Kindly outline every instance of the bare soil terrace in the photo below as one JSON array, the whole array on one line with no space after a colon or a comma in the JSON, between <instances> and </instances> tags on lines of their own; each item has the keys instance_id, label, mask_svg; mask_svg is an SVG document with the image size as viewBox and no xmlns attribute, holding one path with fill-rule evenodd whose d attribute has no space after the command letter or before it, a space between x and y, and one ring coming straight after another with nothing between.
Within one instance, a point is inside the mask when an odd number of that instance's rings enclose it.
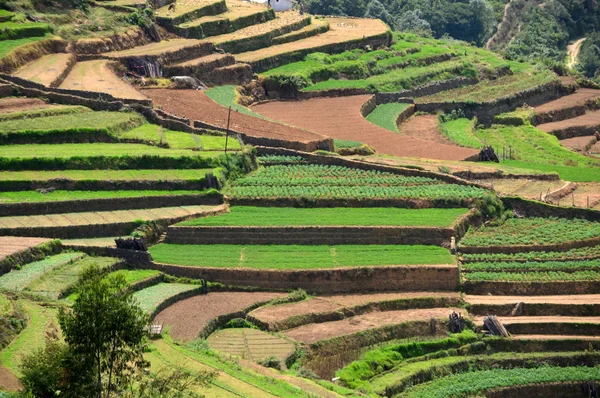
<instances>
[{"instance_id":1,"label":"bare soil terrace","mask_svg":"<svg viewBox=\"0 0 600 398\"><path fill-rule=\"evenodd\" d=\"M57 80L73 61L73 54L67 53L59 53L46 55L24 66L16 72L14 74L19 77L26 79L48 86Z\"/></svg>"},{"instance_id":2,"label":"bare soil terrace","mask_svg":"<svg viewBox=\"0 0 600 398\"><path fill-rule=\"evenodd\" d=\"M456 308L433 308L431 309L417 309L397 311L374 312L337 321L315 324L304 325L290 330L283 333L284 335L302 343L311 344L323 340L355 333L388 325L401 324L399 323L422 321L429 321L433 318L438 319L443 319L448 317L454 311L458 313L466 311Z\"/></svg>"},{"instance_id":3,"label":"bare soil terrace","mask_svg":"<svg viewBox=\"0 0 600 398\"><path fill-rule=\"evenodd\" d=\"M195 296L178 302L162 311L155 317L154 323L162 323L171 327L170 334L175 340L188 341L195 339L203 328L207 325L209 321L219 316L239 311L254 305L255 303L264 302L277 298L285 297L286 293L252 292L217 292L204 295Z\"/></svg>"},{"instance_id":4,"label":"bare soil terrace","mask_svg":"<svg viewBox=\"0 0 600 398\"><path fill-rule=\"evenodd\" d=\"M336 98L318 98L302 101L285 101L264 103L251 107L254 111L269 118L310 130L333 138L356 141L370 145L378 152L400 157L427 158L445 160L463 160L477 154L476 150L442 143L429 141L405 134L398 134L369 123L360 112L361 106L371 97L362 95Z\"/></svg>"},{"instance_id":5,"label":"bare soil terrace","mask_svg":"<svg viewBox=\"0 0 600 398\"><path fill-rule=\"evenodd\" d=\"M144 90L144 94L154 101L155 106L161 106L164 111L182 117L203 122L222 129L227 128L228 108L220 105L213 101L200 91L194 90L182 90L154 89L152 90ZM324 137L306 130L266 120L232 111L230 129L254 137L260 137L292 141L297 141L305 143L324 140Z\"/></svg>"},{"instance_id":6,"label":"bare soil terrace","mask_svg":"<svg viewBox=\"0 0 600 398\"><path fill-rule=\"evenodd\" d=\"M576 106L581 106L585 105L587 101L598 98L600 98L600 90L592 89L582 88L573 94L565 96L553 101L548 102L535 108L536 113L543 114L558 111Z\"/></svg>"},{"instance_id":7,"label":"bare soil terrace","mask_svg":"<svg viewBox=\"0 0 600 398\"><path fill-rule=\"evenodd\" d=\"M0 260L2 260L9 256L37 246L50 241L52 239L40 238L16 237L4 236L0 238Z\"/></svg>"},{"instance_id":8,"label":"bare soil terrace","mask_svg":"<svg viewBox=\"0 0 600 398\"><path fill-rule=\"evenodd\" d=\"M39 109L44 109L54 107L54 105L49 104L40 99L36 98L7 97L0 99L0 114L7 114L14 113L22 111L27 111Z\"/></svg>"},{"instance_id":9,"label":"bare soil terrace","mask_svg":"<svg viewBox=\"0 0 600 398\"><path fill-rule=\"evenodd\" d=\"M592 112L589 112L583 115L573 118L551 123L541 124L536 127L545 132L550 133L561 131L573 127L600 127L600 111L596 111Z\"/></svg>"},{"instance_id":10,"label":"bare soil terrace","mask_svg":"<svg viewBox=\"0 0 600 398\"><path fill-rule=\"evenodd\" d=\"M19 381L6 367L0 366L0 387L2 387L8 391L17 391L21 389L21 385Z\"/></svg>"},{"instance_id":11,"label":"bare soil terrace","mask_svg":"<svg viewBox=\"0 0 600 398\"><path fill-rule=\"evenodd\" d=\"M438 119L436 115L418 115L410 118L399 126L400 132L408 136L427 141L443 144L452 145L452 143L440 134L438 127Z\"/></svg>"}]
</instances>

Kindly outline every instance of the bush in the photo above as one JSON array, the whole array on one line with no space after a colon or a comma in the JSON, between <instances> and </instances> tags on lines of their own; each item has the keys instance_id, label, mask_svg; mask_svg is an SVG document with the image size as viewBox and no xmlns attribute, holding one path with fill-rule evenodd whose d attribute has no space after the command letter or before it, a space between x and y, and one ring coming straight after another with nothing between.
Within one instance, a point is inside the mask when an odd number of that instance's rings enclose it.
<instances>
[{"instance_id":1,"label":"bush","mask_svg":"<svg viewBox=\"0 0 600 398\"><path fill-rule=\"evenodd\" d=\"M270 357L259 361L257 363L264 367L273 368L278 370L282 370L282 368L281 361L277 358L273 356Z\"/></svg>"},{"instance_id":2,"label":"bush","mask_svg":"<svg viewBox=\"0 0 600 398\"><path fill-rule=\"evenodd\" d=\"M255 325L246 320L242 318L235 318L226 323L223 327L223 329L234 328L245 328L258 329Z\"/></svg>"}]
</instances>

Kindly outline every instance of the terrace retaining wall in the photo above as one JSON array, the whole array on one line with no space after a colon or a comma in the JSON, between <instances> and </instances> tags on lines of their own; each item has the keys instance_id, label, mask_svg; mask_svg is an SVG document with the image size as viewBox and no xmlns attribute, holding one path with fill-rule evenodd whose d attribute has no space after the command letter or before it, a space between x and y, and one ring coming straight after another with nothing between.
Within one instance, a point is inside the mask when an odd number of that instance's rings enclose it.
<instances>
[{"instance_id":1,"label":"terrace retaining wall","mask_svg":"<svg viewBox=\"0 0 600 398\"><path fill-rule=\"evenodd\" d=\"M377 105L399 102L406 102L409 100L413 103L412 98L433 95L443 91L459 88L466 85L473 85L478 83L480 79L469 77L461 77L463 76L441 81L432 82L412 89L404 90L398 92L376 93L375 96L377 101Z\"/></svg>"},{"instance_id":2,"label":"terrace retaining wall","mask_svg":"<svg viewBox=\"0 0 600 398\"><path fill-rule=\"evenodd\" d=\"M204 279L234 286L253 286L268 289L296 289L301 288L313 293L336 293L402 291L456 291L459 286L459 272L457 266L401 266L397 267L389 266L345 268L308 270L271 270L194 267L165 264L153 262L149 267L177 277L184 277L196 279Z\"/></svg>"},{"instance_id":3,"label":"terrace retaining wall","mask_svg":"<svg viewBox=\"0 0 600 398\"><path fill-rule=\"evenodd\" d=\"M153 196L122 198L109 198L78 200L73 200L50 202L26 203L8 203L0 204L0 217L16 216L23 215L36 215L70 213L120 210L143 209L161 207L186 206L197 205L218 205L223 203L223 197L220 193L216 193L209 195L196 194L168 196Z\"/></svg>"},{"instance_id":4,"label":"terrace retaining wall","mask_svg":"<svg viewBox=\"0 0 600 398\"><path fill-rule=\"evenodd\" d=\"M476 172L468 170L451 173L455 176L468 180L472 179L476 180L493 179L522 179L544 181L556 181L560 180L560 176L556 173L542 174L515 174L505 173L501 170L493 172Z\"/></svg>"},{"instance_id":5,"label":"terrace retaining wall","mask_svg":"<svg viewBox=\"0 0 600 398\"><path fill-rule=\"evenodd\" d=\"M420 111L430 113L441 111L446 113L454 110L461 109L465 112L466 117L470 118L477 117L479 122L488 126L492 124L494 116L498 114L511 111L526 104L530 106L537 106L551 101L560 97L574 92L575 87L565 87L559 81L555 81L539 86L488 102L477 103L471 102L454 102L420 103L416 104L416 111Z\"/></svg>"},{"instance_id":6,"label":"terrace retaining wall","mask_svg":"<svg viewBox=\"0 0 600 398\"><path fill-rule=\"evenodd\" d=\"M521 385L499 388L483 392L483 395L487 398L530 398L538 396L548 398L587 398L590 396L582 390L582 385L584 381L578 382L570 382L542 383L537 383L530 385Z\"/></svg>"},{"instance_id":7,"label":"terrace retaining wall","mask_svg":"<svg viewBox=\"0 0 600 398\"><path fill-rule=\"evenodd\" d=\"M594 222L600 222L600 211L591 209L571 207L564 207L519 197L502 197L501 199L505 206L518 212L528 217L540 217L545 218L552 217L572 219L583 219Z\"/></svg>"},{"instance_id":8,"label":"terrace retaining wall","mask_svg":"<svg viewBox=\"0 0 600 398\"><path fill-rule=\"evenodd\" d=\"M471 182L455 176L443 173L438 173L419 169L403 167L398 167L376 164L334 156L326 156L283 148L263 147L257 147L259 155L273 155L296 156L302 157L311 163L340 166L370 171L378 171L407 176L417 176L437 179L446 183L476 187L488 189L483 185Z\"/></svg>"},{"instance_id":9,"label":"terrace retaining wall","mask_svg":"<svg viewBox=\"0 0 600 398\"><path fill-rule=\"evenodd\" d=\"M114 247L86 246L66 244L64 248L86 253L91 256L97 256L114 257L122 259L128 266L133 266L141 264L144 265L150 263L153 259L149 252L121 249Z\"/></svg>"},{"instance_id":10,"label":"terrace retaining wall","mask_svg":"<svg viewBox=\"0 0 600 398\"><path fill-rule=\"evenodd\" d=\"M0 181L0 192L5 191L29 191L41 189L74 190L108 191L113 190L202 190L208 187L204 175L201 179L195 180L150 181L86 180L73 180L64 178L34 181L36 180L22 181L17 180L13 181Z\"/></svg>"},{"instance_id":11,"label":"terrace retaining wall","mask_svg":"<svg viewBox=\"0 0 600 398\"><path fill-rule=\"evenodd\" d=\"M496 295L529 295L533 296L556 295L596 294L600 291L600 281L575 282L569 281L545 282L513 282L491 281L467 281L463 283L463 291L468 294L483 295L491 294Z\"/></svg>"},{"instance_id":12,"label":"terrace retaining wall","mask_svg":"<svg viewBox=\"0 0 600 398\"><path fill-rule=\"evenodd\" d=\"M334 226L282 227L199 227L173 226L168 229L166 242L176 244L223 244L298 245L333 245L358 244L389 245L393 244L408 245L432 245L448 247L455 232L453 228L415 227L396 227L382 226L372 227L352 226L342 227Z\"/></svg>"},{"instance_id":13,"label":"terrace retaining wall","mask_svg":"<svg viewBox=\"0 0 600 398\"><path fill-rule=\"evenodd\" d=\"M542 303L522 303L517 316L600 316L600 304L564 304ZM514 316L513 313L516 303L508 304L475 304L469 305L469 314L476 315L486 316L489 314L493 314L497 316Z\"/></svg>"},{"instance_id":14,"label":"terrace retaining wall","mask_svg":"<svg viewBox=\"0 0 600 398\"><path fill-rule=\"evenodd\" d=\"M14 253L0 260L0 275L7 273L17 266L26 264L32 262L41 260L47 256L52 254L56 254L62 252L62 245L60 240L54 240L32 247L31 247L17 253Z\"/></svg>"},{"instance_id":15,"label":"terrace retaining wall","mask_svg":"<svg viewBox=\"0 0 600 398\"><path fill-rule=\"evenodd\" d=\"M505 327L509 333L519 335L564 335L587 336L596 336L600 334L600 324L567 322L562 323L559 321L555 322L533 323L511 323L506 319Z\"/></svg>"}]
</instances>

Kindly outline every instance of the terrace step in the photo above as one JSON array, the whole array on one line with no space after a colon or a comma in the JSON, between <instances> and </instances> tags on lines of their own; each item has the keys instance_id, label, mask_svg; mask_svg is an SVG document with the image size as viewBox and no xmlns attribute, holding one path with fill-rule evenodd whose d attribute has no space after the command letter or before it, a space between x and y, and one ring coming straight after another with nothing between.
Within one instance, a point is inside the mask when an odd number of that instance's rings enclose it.
<instances>
[{"instance_id":1,"label":"terrace step","mask_svg":"<svg viewBox=\"0 0 600 398\"><path fill-rule=\"evenodd\" d=\"M475 315L482 315L492 314L500 316L546 316L600 316L600 294L587 294L585 295L545 296L481 296L469 295L465 296L465 301L470 305L469 312Z\"/></svg>"},{"instance_id":2,"label":"terrace step","mask_svg":"<svg viewBox=\"0 0 600 398\"><path fill-rule=\"evenodd\" d=\"M235 58L230 54L213 53L213 54L203 56L183 62L170 65L165 67L163 71L166 76L178 76L185 75L194 76L201 79L211 72L216 68L235 64Z\"/></svg>"},{"instance_id":3,"label":"terrace step","mask_svg":"<svg viewBox=\"0 0 600 398\"><path fill-rule=\"evenodd\" d=\"M577 137L565 139L559 141L562 146L571 150L584 153L591 149L598 140L595 136L584 136L580 137Z\"/></svg>"},{"instance_id":4,"label":"terrace step","mask_svg":"<svg viewBox=\"0 0 600 398\"><path fill-rule=\"evenodd\" d=\"M446 333L446 324L449 316L453 311L458 313L465 311L458 308L430 308L428 309L417 309L394 311L375 312L330 322L308 324L286 331L283 335L302 343L311 344L324 340L341 337L345 337L369 330L373 333L375 329L394 331L387 336L387 340L420 336L432 335L431 324L432 319L439 320L437 332Z\"/></svg>"},{"instance_id":5,"label":"terrace step","mask_svg":"<svg viewBox=\"0 0 600 398\"><path fill-rule=\"evenodd\" d=\"M160 8L156 11L156 19L158 24L173 32L174 26L205 16L216 15L227 11L227 6L225 0L180 0L166 5Z\"/></svg>"},{"instance_id":6,"label":"terrace step","mask_svg":"<svg viewBox=\"0 0 600 398\"><path fill-rule=\"evenodd\" d=\"M600 106L597 101L600 97L600 90L594 89L582 88L573 94L565 96L537 107L535 109L536 113L535 120L535 124L542 124L556 122L576 117L585 114L588 109L598 109Z\"/></svg>"},{"instance_id":7,"label":"terrace step","mask_svg":"<svg viewBox=\"0 0 600 398\"><path fill-rule=\"evenodd\" d=\"M566 340L564 339L573 340L583 340L596 341L600 340L600 336L571 335L566 336L562 335L532 335L523 334L512 336L512 338L519 340L530 340L534 341L539 340Z\"/></svg>"},{"instance_id":8,"label":"terrace step","mask_svg":"<svg viewBox=\"0 0 600 398\"><path fill-rule=\"evenodd\" d=\"M449 243L455 231L450 228L418 227L360 227L352 226L278 227L182 227L175 226L169 227L166 243L189 244L298 244L312 245L316 244L325 245L350 244L420 244L441 246Z\"/></svg>"},{"instance_id":9,"label":"terrace step","mask_svg":"<svg viewBox=\"0 0 600 398\"><path fill-rule=\"evenodd\" d=\"M135 62L141 59L150 62L160 62L164 64L168 64L179 63L212 54L215 49L214 44L207 41L191 39L177 38L178 39L164 40L160 42L156 42L126 50L104 53L103 57L109 59L116 60L128 65L129 69L135 69Z\"/></svg>"},{"instance_id":10,"label":"terrace step","mask_svg":"<svg viewBox=\"0 0 600 398\"><path fill-rule=\"evenodd\" d=\"M536 127L541 130L555 136L560 139L564 139L583 136L589 136L593 135L600 130L600 110L589 112L577 117L572 118L556 122L541 124Z\"/></svg>"},{"instance_id":11,"label":"terrace step","mask_svg":"<svg viewBox=\"0 0 600 398\"><path fill-rule=\"evenodd\" d=\"M42 258L53 249L47 245L53 240L46 238L27 237L3 236L0 239L0 275L8 271L14 267L20 265ZM59 251L60 244L55 246ZM9 260L7 263L3 260Z\"/></svg>"},{"instance_id":12,"label":"terrace step","mask_svg":"<svg viewBox=\"0 0 600 398\"><path fill-rule=\"evenodd\" d=\"M14 73L15 76L42 84L49 87L58 87L70 72L77 60L75 54L69 53L60 53L58 54L51 54L43 56L34 61L27 64L22 67Z\"/></svg>"},{"instance_id":13,"label":"terrace step","mask_svg":"<svg viewBox=\"0 0 600 398\"><path fill-rule=\"evenodd\" d=\"M265 306L248 313L248 319L262 328L272 331L279 331L293 328L312 323L320 323L341 320L345 318L376 311L382 311L399 310L413 308L424 308L445 306L457 306L461 301L459 294L455 293L425 292L409 292L405 293L392 293L364 294L333 296L321 296L295 303Z\"/></svg>"},{"instance_id":14,"label":"terrace step","mask_svg":"<svg viewBox=\"0 0 600 398\"><path fill-rule=\"evenodd\" d=\"M92 212L55 214L40 216L28 216L0 217L0 235L15 235L33 237L66 238L73 239L127 235L139 225L139 220L154 221L170 224L197 217L219 214L225 210L225 206L180 206L176 207L151 208L139 210L127 210Z\"/></svg>"},{"instance_id":15,"label":"terrace step","mask_svg":"<svg viewBox=\"0 0 600 398\"><path fill-rule=\"evenodd\" d=\"M509 333L516 335L583 335L594 336L600 334L600 316L587 317L573 316L532 316L512 317L502 316L498 317ZM475 323L480 326L483 326L483 317L477 317Z\"/></svg>"},{"instance_id":16,"label":"terrace step","mask_svg":"<svg viewBox=\"0 0 600 398\"><path fill-rule=\"evenodd\" d=\"M283 44L315 36L322 33L326 33L330 28L328 21L323 19L313 19L310 24L294 32L292 32L275 37L272 42L272 45L276 45ZM245 51L250 51L250 49L246 49Z\"/></svg>"},{"instance_id":17,"label":"terrace step","mask_svg":"<svg viewBox=\"0 0 600 398\"><path fill-rule=\"evenodd\" d=\"M262 23L275 18L275 14L273 10L258 4L241 0L228 0L228 11L222 13L201 17L178 25L173 27L173 32L183 37L200 39L212 36L216 36L225 34L254 25Z\"/></svg>"}]
</instances>

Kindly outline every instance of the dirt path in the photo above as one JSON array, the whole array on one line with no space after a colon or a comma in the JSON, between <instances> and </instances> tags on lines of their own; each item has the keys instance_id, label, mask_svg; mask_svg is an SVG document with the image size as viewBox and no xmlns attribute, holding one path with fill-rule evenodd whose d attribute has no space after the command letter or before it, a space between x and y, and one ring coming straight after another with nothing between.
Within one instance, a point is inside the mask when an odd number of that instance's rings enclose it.
<instances>
[{"instance_id":1,"label":"dirt path","mask_svg":"<svg viewBox=\"0 0 600 398\"><path fill-rule=\"evenodd\" d=\"M568 58L567 68L572 70L575 66L583 43L586 39L587 38L582 38L567 46Z\"/></svg>"},{"instance_id":2,"label":"dirt path","mask_svg":"<svg viewBox=\"0 0 600 398\"><path fill-rule=\"evenodd\" d=\"M446 319L452 311L461 312L465 311L458 308L433 308L431 309L417 309L398 311L375 312L348 318L338 321L304 325L285 332L283 334L297 341L308 344L327 339L355 333L384 326L416 321L428 321L433 318L440 319Z\"/></svg>"},{"instance_id":3,"label":"dirt path","mask_svg":"<svg viewBox=\"0 0 600 398\"><path fill-rule=\"evenodd\" d=\"M192 121L197 120L223 129L227 128L228 108L216 103L206 96L203 92L195 90L178 90L156 89L154 90L145 90L144 93L154 101L155 106L161 106L163 110L169 113L190 119ZM323 142L326 138L309 131L262 119L233 111L231 115L230 129L239 132L251 137L278 139L293 142L300 142L306 144Z\"/></svg>"},{"instance_id":4,"label":"dirt path","mask_svg":"<svg viewBox=\"0 0 600 398\"><path fill-rule=\"evenodd\" d=\"M108 60L94 60L88 61L78 62L73 68L67 77L60 86L62 89L83 90L95 92L101 92L110 94L117 98L134 99L147 99L145 96L132 86L114 74L112 70L108 67Z\"/></svg>"},{"instance_id":5,"label":"dirt path","mask_svg":"<svg viewBox=\"0 0 600 398\"><path fill-rule=\"evenodd\" d=\"M509 21L508 14L509 8L512 6L511 1L509 1L504 7L503 13L503 17L501 21L497 26L497 28L496 33L495 33L490 37L486 43L485 47L486 49L490 49L497 40L501 33L501 32L505 31L504 26L508 25ZM511 28L506 28L509 29Z\"/></svg>"},{"instance_id":6,"label":"dirt path","mask_svg":"<svg viewBox=\"0 0 600 398\"><path fill-rule=\"evenodd\" d=\"M6 367L0 366L0 386L8 391L14 392L21 389L21 385L19 381Z\"/></svg>"},{"instance_id":7,"label":"dirt path","mask_svg":"<svg viewBox=\"0 0 600 398\"><path fill-rule=\"evenodd\" d=\"M400 132L408 136L427 141L443 144L451 145L453 144L440 134L438 126L438 119L436 115L418 115L410 118L399 126Z\"/></svg>"},{"instance_id":8,"label":"dirt path","mask_svg":"<svg viewBox=\"0 0 600 398\"><path fill-rule=\"evenodd\" d=\"M400 157L427 158L445 160L462 160L477 154L477 150L427 141L404 134L395 133L369 123L360 113L361 107L371 96L351 96L335 98L319 98L302 101L287 101L271 102L254 106L252 110L267 117L323 134L334 138L362 142L372 146L377 152Z\"/></svg>"},{"instance_id":9,"label":"dirt path","mask_svg":"<svg viewBox=\"0 0 600 398\"><path fill-rule=\"evenodd\" d=\"M260 302L265 302L280 297L285 297L286 293L264 293L228 292L220 293L216 292L197 296L180 301L162 311L155 317L154 322L171 326L170 333L175 340L186 342L195 339L200 331L207 325L209 321L219 316L239 311Z\"/></svg>"},{"instance_id":10,"label":"dirt path","mask_svg":"<svg viewBox=\"0 0 600 398\"><path fill-rule=\"evenodd\" d=\"M59 53L46 55L32 62L27 64L18 70L15 75L24 79L26 79L48 86L55 82L67 69L71 65L76 62L74 54L68 53Z\"/></svg>"},{"instance_id":11,"label":"dirt path","mask_svg":"<svg viewBox=\"0 0 600 398\"><path fill-rule=\"evenodd\" d=\"M495 304L495 305L524 303L529 304L574 304L578 305L595 304L600 304L600 294L587 294L589 295L539 296L485 296L465 295L465 301L470 304Z\"/></svg>"}]
</instances>

